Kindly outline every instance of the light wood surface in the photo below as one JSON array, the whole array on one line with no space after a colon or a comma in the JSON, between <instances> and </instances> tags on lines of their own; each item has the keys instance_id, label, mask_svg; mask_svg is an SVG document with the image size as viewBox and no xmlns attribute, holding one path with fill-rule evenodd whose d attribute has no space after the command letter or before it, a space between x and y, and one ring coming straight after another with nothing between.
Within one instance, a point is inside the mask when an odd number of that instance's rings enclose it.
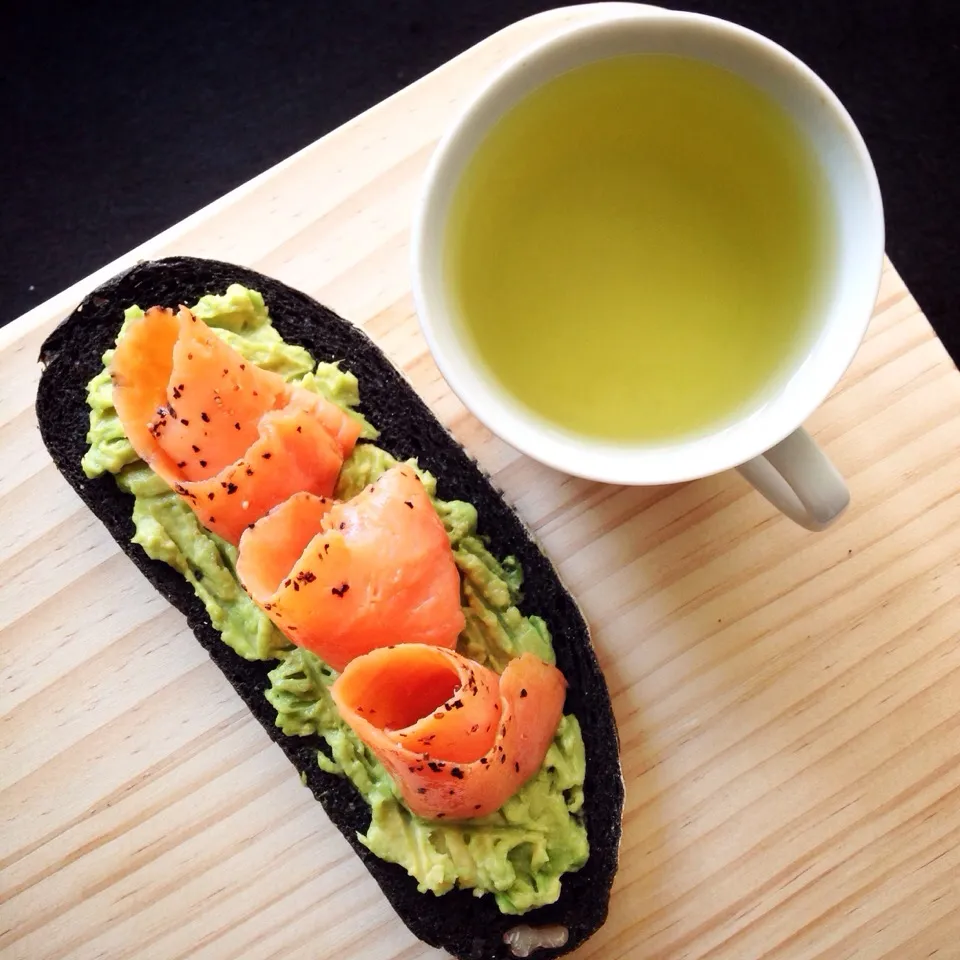
<instances>
[{"instance_id":1,"label":"light wood surface","mask_svg":"<svg viewBox=\"0 0 960 960\"><path fill-rule=\"evenodd\" d=\"M622 737L627 803L620 869L607 925L577 956L720 960L960 957L960 377L893 268L887 263L872 328L846 378L808 425L850 482L854 505L834 530L812 536L780 517L733 473L674 488L615 488L564 477L521 457L478 425L444 386L419 336L408 286L407 231L418 182L436 140L466 96L506 57L594 8L543 15L513 26L123 259L179 252L245 263L309 293L365 327L493 477L538 536L585 609L609 681ZM317 958L404 960L440 956L407 933L359 862L174 611L159 597L62 481L42 447L33 410L39 345L57 321L118 262L0 332L0 955L6 960Z\"/></svg>"}]
</instances>

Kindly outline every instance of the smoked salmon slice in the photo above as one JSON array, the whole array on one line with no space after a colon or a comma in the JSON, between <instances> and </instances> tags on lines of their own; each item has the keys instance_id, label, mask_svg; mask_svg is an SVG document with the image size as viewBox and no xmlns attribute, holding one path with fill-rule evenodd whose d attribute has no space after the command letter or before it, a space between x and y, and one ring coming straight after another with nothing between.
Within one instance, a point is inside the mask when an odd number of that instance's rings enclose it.
<instances>
[{"instance_id":1,"label":"smoked salmon slice","mask_svg":"<svg viewBox=\"0 0 960 960\"><path fill-rule=\"evenodd\" d=\"M312 651L340 671L354 658L379 647L408 642L453 648L465 623L460 603L460 578L445 529L413 468L399 463L349 501L338 503L306 493L291 496L241 534L236 570L241 582L252 598L295 643Z\"/></svg>"},{"instance_id":2,"label":"smoked salmon slice","mask_svg":"<svg viewBox=\"0 0 960 960\"><path fill-rule=\"evenodd\" d=\"M454 651L414 643L379 649L353 660L330 689L341 716L377 757L395 781L409 810L427 819L470 819L497 811L540 767L560 722L567 687L562 672L529 653L509 662L501 676Z\"/></svg>"},{"instance_id":3,"label":"smoked salmon slice","mask_svg":"<svg viewBox=\"0 0 960 960\"><path fill-rule=\"evenodd\" d=\"M304 490L323 496L332 493L344 458L351 453L361 426L331 401L290 384L279 375L247 361L183 306L176 315L171 309L155 307L127 324L110 365L114 404L127 437L139 457L190 503L205 526L235 545L244 529L289 495Z\"/></svg>"}]
</instances>

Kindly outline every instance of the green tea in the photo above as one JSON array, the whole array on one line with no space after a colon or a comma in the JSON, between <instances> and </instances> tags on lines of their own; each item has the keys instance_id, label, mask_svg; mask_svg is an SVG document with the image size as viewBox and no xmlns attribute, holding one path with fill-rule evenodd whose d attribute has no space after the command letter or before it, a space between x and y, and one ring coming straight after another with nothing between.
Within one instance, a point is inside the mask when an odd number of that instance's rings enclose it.
<instances>
[{"instance_id":1,"label":"green tea","mask_svg":"<svg viewBox=\"0 0 960 960\"><path fill-rule=\"evenodd\" d=\"M827 183L810 145L787 113L767 95L732 73L690 58L636 54L593 63L549 81L507 112L481 142L455 191L445 231L445 273L453 303L482 363L513 396L541 417L566 430L609 440L639 443L705 432L759 405L782 382L814 333L817 302L829 282L831 225Z\"/></svg>"}]
</instances>

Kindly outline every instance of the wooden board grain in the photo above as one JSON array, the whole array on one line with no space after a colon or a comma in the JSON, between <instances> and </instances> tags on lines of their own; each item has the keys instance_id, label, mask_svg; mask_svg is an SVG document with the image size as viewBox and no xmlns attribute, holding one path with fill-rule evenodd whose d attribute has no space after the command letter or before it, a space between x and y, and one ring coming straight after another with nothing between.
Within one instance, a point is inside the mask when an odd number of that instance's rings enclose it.
<instances>
[{"instance_id":1,"label":"wooden board grain","mask_svg":"<svg viewBox=\"0 0 960 960\"><path fill-rule=\"evenodd\" d=\"M508 29L0 332L0 957L20 960L312 958L323 956L401 960L440 956L411 938L356 859L175 613L155 594L61 480L42 447L32 411L39 344L94 283L138 256L184 253L244 263L304 290L365 327L497 482L539 537L584 608L609 682L622 737L627 802L621 867L607 925L577 956L729 960L958 957L960 897L960 377L890 263L886 265L872 328L849 373L808 425L850 482L854 504L835 529L813 536L782 519L733 473L673 488L611 488L563 476L521 457L474 421L445 386L423 345L409 294L407 234L414 197L431 148L466 96L504 59L575 18L603 14L601 5L541 15Z\"/></svg>"}]
</instances>

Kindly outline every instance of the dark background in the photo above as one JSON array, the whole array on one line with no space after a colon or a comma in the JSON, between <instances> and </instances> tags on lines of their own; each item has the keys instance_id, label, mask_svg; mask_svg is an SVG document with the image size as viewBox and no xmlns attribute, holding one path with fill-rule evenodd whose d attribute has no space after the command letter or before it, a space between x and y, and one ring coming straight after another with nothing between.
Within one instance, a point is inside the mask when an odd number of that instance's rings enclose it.
<instances>
[{"instance_id":1,"label":"dark background","mask_svg":"<svg viewBox=\"0 0 960 960\"><path fill-rule=\"evenodd\" d=\"M0 118L6 132L0 154L0 322L6 322L332 129L510 22L558 4L531 0L335 0L202 2L186 4L24 3L5 15L0 34ZM960 3L950 0L686 0L664 4L729 18L770 36L811 65L840 96L861 128L878 170L887 213L887 251L955 358L960 357L960 322L952 298L960 241L960 108Z\"/></svg>"}]
</instances>

